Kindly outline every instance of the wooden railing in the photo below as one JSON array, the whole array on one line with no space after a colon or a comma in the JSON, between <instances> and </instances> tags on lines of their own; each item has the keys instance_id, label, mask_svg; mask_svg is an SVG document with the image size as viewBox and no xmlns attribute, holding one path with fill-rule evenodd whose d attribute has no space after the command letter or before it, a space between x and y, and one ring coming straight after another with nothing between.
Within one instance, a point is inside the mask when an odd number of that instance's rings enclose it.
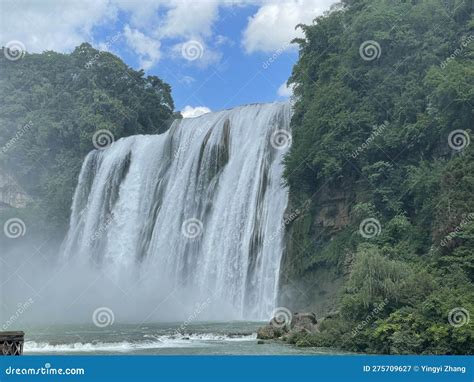
<instances>
[{"instance_id":1,"label":"wooden railing","mask_svg":"<svg viewBox=\"0 0 474 382\"><path fill-rule=\"evenodd\" d=\"M8 332L0 332L0 345L1 349L0 351L0 355L22 355L23 351L24 337L24 332L20 331L10 331Z\"/></svg>"}]
</instances>

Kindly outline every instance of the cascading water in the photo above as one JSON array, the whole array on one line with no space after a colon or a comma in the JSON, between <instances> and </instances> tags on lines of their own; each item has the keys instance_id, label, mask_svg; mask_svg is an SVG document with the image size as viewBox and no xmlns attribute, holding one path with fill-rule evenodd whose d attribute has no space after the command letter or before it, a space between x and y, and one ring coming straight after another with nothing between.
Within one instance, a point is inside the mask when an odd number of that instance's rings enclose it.
<instances>
[{"instance_id":1,"label":"cascading water","mask_svg":"<svg viewBox=\"0 0 474 382\"><path fill-rule=\"evenodd\" d=\"M173 288L188 291L195 301L201 301L211 295L213 299L229 303L233 308L232 319L267 319L275 306L280 264L283 248L283 216L287 203L287 191L282 184L283 157L289 146L289 127L291 108L289 103L251 105L204 115L198 118L177 120L167 132L161 135L135 136L121 139L106 149L93 151L85 158L73 202L70 228L63 247L64 256L91 260L119 282L124 272L146 273L150 277L165 280Z\"/></svg>"}]
</instances>

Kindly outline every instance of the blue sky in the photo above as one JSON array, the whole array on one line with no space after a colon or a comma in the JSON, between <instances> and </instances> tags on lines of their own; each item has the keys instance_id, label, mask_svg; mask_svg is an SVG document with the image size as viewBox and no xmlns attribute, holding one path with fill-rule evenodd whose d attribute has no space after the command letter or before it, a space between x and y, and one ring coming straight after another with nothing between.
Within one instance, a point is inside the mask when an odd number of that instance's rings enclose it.
<instances>
[{"instance_id":1,"label":"blue sky","mask_svg":"<svg viewBox=\"0 0 474 382\"><path fill-rule=\"evenodd\" d=\"M240 7L236 9L227 8L221 10L219 16L223 21L216 24L213 30L217 38L212 39L207 45L201 44L199 40L188 40L197 41L196 50L202 50L202 56L193 60L188 60L179 53L164 55L157 63L145 71L149 74L156 75L170 84L173 90L173 96L177 110L182 110L186 105L207 107L213 110L218 110L248 103L261 102L269 102L286 98L278 95L278 89L288 78L297 59L297 52L296 48L286 50L279 54L278 48L273 52L260 52L246 53L241 46L241 36L248 20L255 12L255 7ZM110 48L122 58L125 62L135 68L140 68L140 59L133 50L126 46L126 42L122 41L115 47ZM204 63L198 62L206 59L206 50L208 45L218 57L213 57ZM178 40L162 44L162 49L171 48L170 44L179 44ZM274 54L278 56L272 63L267 62ZM105 34L97 38L104 40Z\"/></svg>"},{"instance_id":2,"label":"blue sky","mask_svg":"<svg viewBox=\"0 0 474 382\"><path fill-rule=\"evenodd\" d=\"M66 1L4 0L0 5L0 43L5 46L12 41L20 41L28 52L41 52L45 50L69 52L82 42L87 41L97 48L110 51L119 56L134 69L144 69L147 74L157 75L172 86L176 109L185 111L185 116L193 116L209 110L217 110L255 102L270 102L287 98L292 92L284 86L297 59L297 48L289 44L292 39L302 34L294 28L297 23L311 23L313 19L328 9L335 0L96 0Z\"/></svg>"}]
</instances>

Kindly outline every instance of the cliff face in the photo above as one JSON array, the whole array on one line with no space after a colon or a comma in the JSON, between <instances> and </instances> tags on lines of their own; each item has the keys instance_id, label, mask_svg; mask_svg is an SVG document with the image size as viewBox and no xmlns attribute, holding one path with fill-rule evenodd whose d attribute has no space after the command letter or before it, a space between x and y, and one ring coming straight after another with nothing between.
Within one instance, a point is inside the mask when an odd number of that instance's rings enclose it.
<instances>
[{"instance_id":1,"label":"cliff face","mask_svg":"<svg viewBox=\"0 0 474 382\"><path fill-rule=\"evenodd\" d=\"M354 197L353 191L347 187L336 187L324 186L311 198L310 207L287 227L285 252L282 262L280 280L279 305L284 306L293 311L315 311L318 316L325 315L338 309L338 302L344 281L349 272L352 257L352 253L344 246L344 240L340 237L344 229L350 222L350 207Z\"/></svg>"},{"instance_id":2,"label":"cliff face","mask_svg":"<svg viewBox=\"0 0 474 382\"><path fill-rule=\"evenodd\" d=\"M26 193L12 177L0 168L0 209L11 208L24 208L31 199Z\"/></svg>"},{"instance_id":3,"label":"cliff face","mask_svg":"<svg viewBox=\"0 0 474 382\"><path fill-rule=\"evenodd\" d=\"M318 193L315 202L315 206L314 221L318 230L328 231L329 234L334 235L341 231L350 222L349 211L351 196L351 192L342 188L332 188L325 185Z\"/></svg>"}]
</instances>

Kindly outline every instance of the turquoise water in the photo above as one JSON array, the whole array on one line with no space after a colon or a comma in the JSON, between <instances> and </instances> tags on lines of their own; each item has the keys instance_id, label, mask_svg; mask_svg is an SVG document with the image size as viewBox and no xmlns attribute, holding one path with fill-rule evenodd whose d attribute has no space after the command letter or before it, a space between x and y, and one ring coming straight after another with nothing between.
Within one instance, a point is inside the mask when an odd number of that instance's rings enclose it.
<instances>
[{"instance_id":1,"label":"turquoise water","mask_svg":"<svg viewBox=\"0 0 474 382\"><path fill-rule=\"evenodd\" d=\"M233 355L258 354L263 355L290 354L342 354L331 349L315 348L300 348L277 341L267 341L263 344L257 344L256 331L264 323L258 322L230 322L220 323L202 322L187 325L180 323L163 323L135 325L131 324L114 324L104 328L100 328L93 325L72 325L48 327L38 327L30 328L25 334L24 354L30 355L63 354L87 355L98 354L108 355L115 354L122 354L202 355Z\"/></svg>"}]
</instances>

